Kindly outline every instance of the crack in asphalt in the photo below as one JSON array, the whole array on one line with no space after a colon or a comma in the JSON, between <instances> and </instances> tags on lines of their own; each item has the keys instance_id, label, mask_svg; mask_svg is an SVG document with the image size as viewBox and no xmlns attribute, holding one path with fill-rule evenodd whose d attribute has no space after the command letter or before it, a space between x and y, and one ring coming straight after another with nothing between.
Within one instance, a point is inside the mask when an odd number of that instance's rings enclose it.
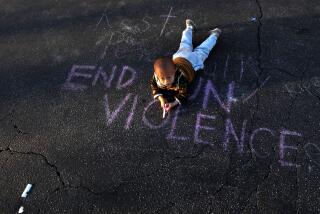
<instances>
[{"instance_id":1,"label":"crack in asphalt","mask_svg":"<svg viewBox=\"0 0 320 214\"><path fill-rule=\"evenodd\" d=\"M265 74L265 69L262 65L262 51L261 38L262 30L261 32L262 23L261 19L263 18L263 10L259 0L256 0L256 3L259 10L258 24L257 31L257 41L258 53L257 60L259 72L258 71L257 84L258 88L262 87L261 86L260 79L262 74ZM260 187L269 177L271 173L271 170L272 162L271 162L268 167L269 169L267 174L263 177L261 183L257 184L256 188L251 191L246 201L242 203L242 204L246 205L240 209L240 213L241 213L247 208L248 204L249 201L254 193L256 194L257 202L258 200L258 192ZM260 104L260 100L259 96L256 96L256 102L255 109L253 113L250 118L251 127L253 127L256 122L255 120L257 112L259 111ZM251 158L242 166L244 166L250 162L250 160L255 160L255 158L251 153ZM275 152L275 148L273 146L272 150ZM271 77L272 76L268 76L267 79ZM264 84L263 82L262 85ZM257 203L256 206L257 208Z\"/></svg>"},{"instance_id":2,"label":"crack in asphalt","mask_svg":"<svg viewBox=\"0 0 320 214\"><path fill-rule=\"evenodd\" d=\"M272 164L270 162L268 169L269 167L268 173L263 177L261 182L257 185L255 189L252 190L249 194L248 198L244 204L247 204L240 210L240 214L244 212L243 211L247 208L249 204L247 203L249 202L251 198L254 193L256 194L256 200L257 198L256 203L257 203L258 199L258 193L259 187L265 183L265 182L269 177L271 173L271 168ZM257 204L256 205L257 208Z\"/></svg>"},{"instance_id":3,"label":"crack in asphalt","mask_svg":"<svg viewBox=\"0 0 320 214\"><path fill-rule=\"evenodd\" d=\"M60 182L64 187L65 183L62 178L57 166L49 162L48 158L44 155L43 154L30 151L28 152L17 151L12 149L13 148L8 147L4 149L2 149L1 148L0 153L2 152L6 152L6 151L11 153L12 154L30 155L40 156L50 168L53 168L55 172L58 177L59 182Z\"/></svg>"},{"instance_id":4,"label":"crack in asphalt","mask_svg":"<svg viewBox=\"0 0 320 214\"><path fill-rule=\"evenodd\" d=\"M14 121L14 114L15 110L13 109L11 109L8 114L7 114L1 118L0 117L0 121L4 120L5 119L9 116L10 118L10 123L11 123L13 128L16 130L18 134L23 134L21 135L27 134L31 134L31 133L23 131L22 129L18 127L18 126Z\"/></svg>"},{"instance_id":5,"label":"crack in asphalt","mask_svg":"<svg viewBox=\"0 0 320 214\"><path fill-rule=\"evenodd\" d=\"M46 156L40 153L37 153L32 151L26 152L14 150L12 148L8 147L0 150L0 153L4 152L8 152L12 154L29 155L38 156L42 158L49 167L53 169L55 173L58 178L59 182L63 187L64 188L71 188L78 189L80 188L85 190L93 194L97 195L99 194L87 187L82 185L76 186L68 184L64 181L60 172L58 168L55 164L50 162ZM52 193L56 192L62 189L59 187L57 188L49 194L49 197Z\"/></svg>"}]
</instances>

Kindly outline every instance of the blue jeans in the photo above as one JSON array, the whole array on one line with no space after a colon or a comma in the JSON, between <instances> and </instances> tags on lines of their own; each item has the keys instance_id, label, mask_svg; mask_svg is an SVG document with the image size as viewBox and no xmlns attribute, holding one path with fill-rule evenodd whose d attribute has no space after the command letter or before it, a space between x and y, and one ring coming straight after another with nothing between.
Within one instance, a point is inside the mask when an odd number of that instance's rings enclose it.
<instances>
[{"instance_id":1,"label":"blue jeans","mask_svg":"<svg viewBox=\"0 0 320 214\"><path fill-rule=\"evenodd\" d=\"M199 70L204 68L204 62L208 56L210 52L215 45L217 40L217 38L215 35L211 35L203 42L197 47L193 50L192 39L192 30L191 28L187 28L183 31L179 49L178 50L173 56L172 58L174 59L178 57L182 57L188 60L192 65L195 71Z\"/></svg>"}]
</instances>

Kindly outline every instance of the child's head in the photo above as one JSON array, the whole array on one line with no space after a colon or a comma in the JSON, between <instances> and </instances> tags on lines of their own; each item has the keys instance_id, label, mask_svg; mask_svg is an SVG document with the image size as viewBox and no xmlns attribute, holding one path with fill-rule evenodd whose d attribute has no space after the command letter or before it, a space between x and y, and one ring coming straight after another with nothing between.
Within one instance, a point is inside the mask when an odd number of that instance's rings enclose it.
<instances>
[{"instance_id":1,"label":"child's head","mask_svg":"<svg viewBox=\"0 0 320 214\"><path fill-rule=\"evenodd\" d=\"M154 71L161 83L167 86L171 86L174 81L175 74L176 70L175 65L170 57L159 57L161 58L157 58L154 62Z\"/></svg>"}]
</instances>

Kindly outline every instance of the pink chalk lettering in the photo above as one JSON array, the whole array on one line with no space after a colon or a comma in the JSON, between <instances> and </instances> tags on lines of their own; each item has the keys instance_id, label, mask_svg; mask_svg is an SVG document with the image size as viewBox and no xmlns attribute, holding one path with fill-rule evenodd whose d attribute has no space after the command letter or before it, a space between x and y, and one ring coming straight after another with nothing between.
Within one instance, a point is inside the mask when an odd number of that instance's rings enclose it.
<instances>
[{"instance_id":1,"label":"pink chalk lettering","mask_svg":"<svg viewBox=\"0 0 320 214\"><path fill-rule=\"evenodd\" d=\"M76 91L80 90L81 92L89 87L83 84L70 82L74 78L82 77L86 79L90 79L92 76L92 74L86 73L77 72L77 70L84 70L91 71L95 70L96 67L95 66L85 65L73 65L70 72L69 73L65 83L63 84L62 88L66 90L71 90Z\"/></svg>"},{"instance_id":2,"label":"pink chalk lettering","mask_svg":"<svg viewBox=\"0 0 320 214\"><path fill-rule=\"evenodd\" d=\"M132 106L131 111L127 119L126 126L125 124L125 129L129 129L133 118L135 109L136 109L138 96L137 94L134 98L134 100Z\"/></svg>"},{"instance_id":3,"label":"pink chalk lettering","mask_svg":"<svg viewBox=\"0 0 320 214\"><path fill-rule=\"evenodd\" d=\"M284 130L280 131L280 136L279 153L280 159L279 161L282 167L283 166L295 167L299 167L301 166L294 163L285 161L285 151L286 149L297 150L297 147L293 146L287 146L285 143L285 139L286 135L299 136L300 136L301 138L302 134L292 131L287 130Z\"/></svg>"},{"instance_id":4,"label":"pink chalk lettering","mask_svg":"<svg viewBox=\"0 0 320 214\"><path fill-rule=\"evenodd\" d=\"M124 66L120 75L117 85L117 89L122 89L132 84L136 76L136 71L132 68L128 66ZM126 82L122 83L123 80L127 73L128 71L131 76L131 78L129 78Z\"/></svg>"},{"instance_id":5,"label":"pink chalk lettering","mask_svg":"<svg viewBox=\"0 0 320 214\"><path fill-rule=\"evenodd\" d=\"M207 115L199 113L197 113L196 126L195 125L194 142L197 144L212 144L211 142L205 141L199 138L199 133L201 129L211 131L215 130L215 128L207 126L202 126L201 123L201 119L208 119L215 120L216 117L215 116Z\"/></svg>"},{"instance_id":6,"label":"pink chalk lettering","mask_svg":"<svg viewBox=\"0 0 320 214\"><path fill-rule=\"evenodd\" d=\"M104 105L106 116L106 122L107 126L111 125L115 119L116 118L123 107L129 99L131 97L132 93L130 93L126 95L126 96L121 102L116 109L111 113L110 109L109 102L107 94L105 94L104 99Z\"/></svg>"},{"instance_id":7,"label":"pink chalk lettering","mask_svg":"<svg viewBox=\"0 0 320 214\"><path fill-rule=\"evenodd\" d=\"M112 80L113 80L116 68L117 68L117 66L113 66L112 71L109 78L108 77L108 76L103 69L104 68L100 66L97 71L94 77L94 79L92 83L92 86L95 86L100 77L102 77L102 80L104 84L105 88L105 89L110 88Z\"/></svg>"},{"instance_id":8,"label":"pink chalk lettering","mask_svg":"<svg viewBox=\"0 0 320 214\"><path fill-rule=\"evenodd\" d=\"M203 78L200 77L198 81L197 87L196 88L193 92L192 95L187 99L190 101L194 100L198 95L200 91L203 79Z\"/></svg>"},{"instance_id":9,"label":"pink chalk lettering","mask_svg":"<svg viewBox=\"0 0 320 214\"><path fill-rule=\"evenodd\" d=\"M158 102L159 101L155 99L151 101L144 109L143 115L142 116L142 120L145 125L152 129L158 129L166 125L169 119L169 117L167 117L163 120L162 121L159 125L155 125L150 122L149 121L146 117L146 114L150 107L154 104ZM160 117L161 117L160 113L159 116Z\"/></svg>"},{"instance_id":10,"label":"pink chalk lettering","mask_svg":"<svg viewBox=\"0 0 320 214\"><path fill-rule=\"evenodd\" d=\"M257 128L259 129L255 129L251 135L250 140L250 145L252 154L253 154L260 158L266 158L271 154L267 153L266 155L262 155L257 152L254 147L253 142L256 135L260 132L268 132L273 136L274 136L274 132L271 130L267 128Z\"/></svg>"},{"instance_id":11,"label":"pink chalk lettering","mask_svg":"<svg viewBox=\"0 0 320 214\"><path fill-rule=\"evenodd\" d=\"M237 136L231 120L232 119L228 118L226 119L225 128L226 128L225 133L224 141L223 145L226 152L227 148L228 150L229 138L230 135L231 133L236 141L238 150L239 153L243 153L244 145L245 132L247 120L244 120L243 122L241 134L240 141L238 137L239 136Z\"/></svg>"},{"instance_id":12,"label":"pink chalk lettering","mask_svg":"<svg viewBox=\"0 0 320 214\"><path fill-rule=\"evenodd\" d=\"M176 125L179 113L180 113L180 109L182 108L178 107L175 112L174 118L173 118L170 132L167 136L167 139L176 140L189 140L189 138L184 136L176 136L175 133Z\"/></svg>"},{"instance_id":13,"label":"pink chalk lettering","mask_svg":"<svg viewBox=\"0 0 320 214\"><path fill-rule=\"evenodd\" d=\"M234 85L234 81L232 81L229 85L227 95L227 102L226 104L222 102L220 97L213 84L211 80L208 80L205 89L205 96L204 96L202 108L205 109L207 109L208 102L208 98L211 91L219 104L221 108L222 108L228 113L232 112L231 111L232 104L234 99L233 100Z\"/></svg>"}]
</instances>

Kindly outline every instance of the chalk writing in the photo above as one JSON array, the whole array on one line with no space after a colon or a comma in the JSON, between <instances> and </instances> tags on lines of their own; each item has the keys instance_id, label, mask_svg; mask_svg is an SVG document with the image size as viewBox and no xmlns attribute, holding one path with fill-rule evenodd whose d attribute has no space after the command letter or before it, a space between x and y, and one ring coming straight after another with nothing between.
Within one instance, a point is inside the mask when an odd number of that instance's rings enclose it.
<instances>
[{"instance_id":1,"label":"chalk writing","mask_svg":"<svg viewBox=\"0 0 320 214\"><path fill-rule=\"evenodd\" d=\"M152 129L157 129L161 128L167 124L169 120L170 117L166 117L166 118L160 121L162 122L158 125L155 125L150 122L148 118L147 120L146 114L151 106L155 104L156 102L158 105L158 101L156 100L152 100L144 109L142 119L143 123L148 127Z\"/></svg>"},{"instance_id":2,"label":"chalk writing","mask_svg":"<svg viewBox=\"0 0 320 214\"><path fill-rule=\"evenodd\" d=\"M110 75L108 79L108 77L104 70L103 71L103 67L100 66L95 75L92 83L92 86L95 86L100 77L102 77L102 80L104 84L105 88L105 89L110 88L112 80L113 80L117 66L113 66L112 69L111 73Z\"/></svg>"},{"instance_id":3,"label":"chalk writing","mask_svg":"<svg viewBox=\"0 0 320 214\"><path fill-rule=\"evenodd\" d=\"M229 55L228 53L227 58L225 64L223 76L224 76L224 80L226 77L227 72L229 65Z\"/></svg>"},{"instance_id":4,"label":"chalk writing","mask_svg":"<svg viewBox=\"0 0 320 214\"><path fill-rule=\"evenodd\" d=\"M222 109L223 109L228 113L230 113L233 100L234 85L234 81L232 81L229 85L227 95L227 103L224 103L221 99L211 80L208 80L205 89L205 93L202 106L203 109L207 109L208 101L210 92L212 93Z\"/></svg>"},{"instance_id":5,"label":"chalk writing","mask_svg":"<svg viewBox=\"0 0 320 214\"><path fill-rule=\"evenodd\" d=\"M118 80L117 87L115 88L120 89L121 89L126 87L132 84L136 76L136 71L132 68L128 66L123 66L123 68ZM126 81L124 83L122 82L124 78L129 71L131 77L132 78L130 78Z\"/></svg>"},{"instance_id":6,"label":"chalk writing","mask_svg":"<svg viewBox=\"0 0 320 214\"><path fill-rule=\"evenodd\" d=\"M161 37L169 20L169 18L173 17L175 16L171 16L172 8L171 6L169 13L166 18L165 22L161 31L159 37Z\"/></svg>"},{"instance_id":7,"label":"chalk writing","mask_svg":"<svg viewBox=\"0 0 320 214\"><path fill-rule=\"evenodd\" d=\"M176 128L176 127L178 116L180 112L181 108L179 106L178 108L175 112L175 114L172 121L171 128L171 129L168 135L167 134L167 139L176 140L181 140L186 141L184 140L189 140L189 137L181 136L176 136L174 132L175 132Z\"/></svg>"},{"instance_id":8,"label":"chalk writing","mask_svg":"<svg viewBox=\"0 0 320 214\"><path fill-rule=\"evenodd\" d=\"M310 160L317 166L320 168L320 149L318 145L312 143L308 143L304 145L304 147L305 153Z\"/></svg>"},{"instance_id":9,"label":"chalk writing","mask_svg":"<svg viewBox=\"0 0 320 214\"><path fill-rule=\"evenodd\" d=\"M100 24L103 20L105 20L109 28L110 27L111 29L111 26L106 12L104 12L101 17L97 24L96 23L95 32L97 30Z\"/></svg>"},{"instance_id":10,"label":"chalk writing","mask_svg":"<svg viewBox=\"0 0 320 214\"><path fill-rule=\"evenodd\" d=\"M132 106L131 111L128 117L126 122L125 129L129 129L134 115L134 112L136 108L138 99L138 95L137 94L134 98L134 100Z\"/></svg>"},{"instance_id":11,"label":"chalk writing","mask_svg":"<svg viewBox=\"0 0 320 214\"><path fill-rule=\"evenodd\" d=\"M147 15L142 18L138 23L134 24L132 20L126 19L121 20L120 23L116 26L111 27L106 13L104 13L97 24L97 28L104 18L107 20L109 28L105 29L100 36L99 35L95 44L97 46L103 45L104 47L102 52L100 55L100 60L105 59L108 50L118 59L122 59L130 54L130 58L137 56L139 59L139 61L143 59L150 61L150 55L154 55L156 53L148 49L146 44L150 41L155 41L157 35L149 34L145 34L145 32L150 31L153 26L150 22L153 19Z\"/></svg>"},{"instance_id":12,"label":"chalk writing","mask_svg":"<svg viewBox=\"0 0 320 214\"><path fill-rule=\"evenodd\" d=\"M97 24L96 25L94 30L96 31L98 28L100 24L103 20L105 20L108 26L108 27L112 28L111 27L107 14L107 11L110 5L110 2L108 2L106 8L105 7L104 11L101 16Z\"/></svg>"},{"instance_id":13,"label":"chalk writing","mask_svg":"<svg viewBox=\"0 0 320 214\"><path fill-rule=\"evenodd\" d=\"M81 91L85 90L89 87L83 83L79 83L76 81L80 81L79 78L83 78L88 80L92 79L91 86L95 86L100 79L104 85L105 90L106 89L110 88L112 83L114 79L117 68L118 67L114 65L111 70L110 74L107 73L101 65L96 70L96 66L82 65L73 65L64 84L62 85L62 89L67 90L77 91ZM136 73L135 69L131 68L130 66L124 65L121 71L117 82L116 89L121 90L132 85L136 77ZM78 72L82 70L90 73Z\"/></svg>"},{"instance_id":14,"label":"chalk writing","mask_svg":"<svg viewBox=\"0 0 320 214\"><path fill-rule=\"evenodd\" d=\"M106 117L106 122L107 126L111 125L116 118L123 107L127 102L132 95L132 93L130 93L126 95L126 96L121 102L116 109L112 112L111 112L110 108L110 104L107 93L106 95L105 93L104 100L104 106Z\"/></svg>"},{"instance_id":15,"label":"chalk writing","mask_svg":"<svg viewBox=\"0 0 320 214\"><path fill-rule=\"evenodd\" d=\"M239 139L236 133L231 120L232 119L228 118L226 120L225 128L226 126L225 135L225 139L223 145L225 150L227 150L228 149L229 139L230 134L232 134L234 138L235 139L237 144L238 150L239 153L243 153L244 146L244 142L245 132L247 120L244 120L243 123L240 140Z\"/></svg>"},{"instance_id":16,"label":"chalk writing","mask_svg":"<svg viewBox=\"0 0 320 214\"><path fill-rule=\"evenodd\" d=\"M302 94L307 92L309 95L314 96L319 96L320 92L320 78L318 77L314 77L309 80L307 80L304 82L294 82L286 83L284 86L287 92L291 97L295 97L298 94Z\"/></svg>"},{"instance_id":17,"label":"chalk writing","mask_svg":"<svg viewBox=\"0 0 320 214\"><path fill-rule=\"evenodd\" d=\"M71 69L70 73L69 73L65 83L63 84L62 88L66 90L71 90L75 91L79 90L82 91L86 89L87 89L88 86L78 83L73 83L70 81L74 78L82 77L83 78L88 79L92 77L92 74L85 73L79 72L78 71L82 70L91 71L95 70L96 67L95 66L85 65L73 65Z\"/></svg>"},{"instance_id":18,"label":"chalk writing","mask_svg":"<svg viewBox=\"0 0 320 214\"><path fill-rule=\"evenodd\" d=\"M197 102L204 111L211 110L207 107L211 101L225 112L227 116L222 123L217 123L217 116L206 113L200 111L196 112L194 124L194 131L181 135L178 128L184 124L179 124L179 119L184 109L180 106L168 115L170 116L162 120L160 112L154 110L159 107L158 101L154 99L150 100L143 108L142 116L136 114L139 105L141 97L136 94L128 93L121 98L115 106L111 99L109 93L104 95L103 100L105 115L105 122L108 127L114 124L123 114L127 114L123 126L124 130L129 131L132 127L135 120L140 120L144 126L154 130L161 129L168 125L170 131L166 135L166 140L185 141L193 140L195 144L199 144L212 145L220 143L226 152L231 146L233 141L238 153L243 154L245 152L246 143L249 144L250 152L258 158L267 158L271 154L267 151L261 150L261 146L258 142L260 134L266 133L275 139L276 133L275 131L265 127L255 129L250 134L247 129L247 119L244 119L239 128L235 126L230 114L237 100L234 96L239 88L235 81L230 81L226 86L226 90L218 91L219 89L212 80L199 77L194 89L188 99L191 103L196 99L203 99ZM83 91L89 88L102 84L104 91L113 87L114 90L121 90L128 89L137 79L138 72L133 68L127 65L120 67L113 65L108 69L102 66L84 65L73 65L68 74L65 82L61 89L75 91ZM297 151L297 146L289 144L288 136L302 137L302 133L282 129L280 132L280 140L277 142L279 147L278 162L282 167L300 167L300 165L289 159L292 151ZM146 23L143 27L132 25L128 20L123 20L120 25L121 29L121 34L115 31L108 40L118 39L131 45L137 42L126 38L126 34L137 34L149 30L150 26ZM312 92L311 87L320 87L320 83L319 78L315 77L307 83L298 85L284 85L288 93L294 94L300 88L298 93L302 93L302 89L309 93L306 89ZM320 154L320 150L317 145L308 143L304 148L306 155L316 165L320 168L320 164L317 160L317 155ZM248 95L240 99L244 103L254 96L266 83L270 79L269 75L260 86ZM243 79L245 70L245 63L244 56L241 54L240 69L239 74L236 78L240 83ZM222 67L224 74L228 74L230 55L228 54ZM220 142L214 142L208 139L216 134L222 138ZM216 72L217 64L213 63L213 72L205 71L210 77ZM219 128L224 128L224 135L219 135L215 130L223 130ZM124 50L123 53L119 53L119 57L126 54ZM216 127L217 124L223 124L224 127ZM106 47L102 55L105 57ZM207 125L213 121L215 125ZM226 96L222 96L225 92ZM115 36L119 38L112 38Z\"/></svg>"},{"instance_id":19,"label":"chalk writing","mask_svg":"<svg viewBox=\"0 0 320 214\"><path fill-rule=\"evenodd\" d=\"M243 99L242 98L242 103L245 103L246 102L258 92L258 91L262 89L262 88L270 78L272 76L268 76L261 85L246 97Z\"/></svg>"},{"instance_id":20,"label":"chalk writing","mask_svg":"<svg viewBox=\"0 0 320 214\"><path fill-rule=\"evenodd\" d=\"M201 125L201 121L202 119L206 119L215 120L216 117L212 115L206 115L201 113L197 113L197 117L196 122L194 136L194 142L197 144L211 144L213 143L200 139L199 134L201 129L209 131L211 131L215 130L215 128L207 126L205 126Z\"/></svg>"},{"instance_id":21,"label":"chalk writing","mask_svg":"<svg viewBox=\"0 0 320 214\"><path fill-rule=\"evenodd\" d=\"M285 139L286 135L297 136L302 136L302 134L293 131L285 130L281 130L280 133L281 133L280 137L279 152L280 159L279 161L282 166L291 166L300 167L300 165L295 164L291 162L286 161L285 158L285 151L290 149L293 150L297 150L297 147L293 146L289 146L285 144Z\"/></svg>"},{"instance_id":22,"label":"chalk writing","mask_svg":"<svg viewBox=\"0 0 320 214\"><path fill-rule=\"evenodd\" d=\"M259 154L256 150L253 142L256 136L259 132L268 132L273 136L274 136L274 132L271 130L267 128L257 128L259 129L255 129L252 133L250 139L250 146L252 154L260 158L266 158L271 154L267 153L266 155Z\"/></svg>"},{"instance_id":23,"label":"chalk writing","mask_svg":"<svg viewBox=\"0 0 320 214\"><path fill-rule=\"evenodd\" d=\"M243 55L241 55L241 68L240 73L239 82L241 82L244 70L244 64Z\"/></svg>"}]
</instances>

